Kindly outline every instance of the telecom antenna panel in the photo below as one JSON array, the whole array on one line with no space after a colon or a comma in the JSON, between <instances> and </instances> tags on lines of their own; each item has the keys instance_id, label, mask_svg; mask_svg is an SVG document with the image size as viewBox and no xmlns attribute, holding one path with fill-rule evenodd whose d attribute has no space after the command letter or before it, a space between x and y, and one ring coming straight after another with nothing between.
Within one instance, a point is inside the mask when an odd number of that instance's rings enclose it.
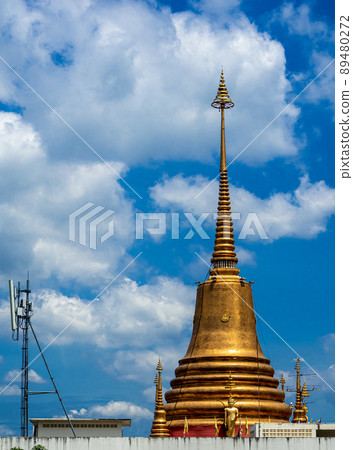
<instances>
[{"instance_id":1,"label":"telecom antenna panel","mask_svg":"<svg viewBox=\"0 0 353 450\"><path fill-rule=\"evenodd\" d=\"M17 342L22 331L22 355L21 378L21 436L28 437L28 400L30 395L47 394L56 394L62 407L75 438L76 434L59 393L40 345L32 325L31 320L33 313L33 302L28 299L31 292L29 288L29 275L28 275L25 289L21 289L20 282L15 287L12 280L9 281L10 314L11 320L12 338ZM29 391L28 368L29 368L28 359L28 333L29 329L31 330L54 388L54 391Z\"/></svg>"}]
</instances>

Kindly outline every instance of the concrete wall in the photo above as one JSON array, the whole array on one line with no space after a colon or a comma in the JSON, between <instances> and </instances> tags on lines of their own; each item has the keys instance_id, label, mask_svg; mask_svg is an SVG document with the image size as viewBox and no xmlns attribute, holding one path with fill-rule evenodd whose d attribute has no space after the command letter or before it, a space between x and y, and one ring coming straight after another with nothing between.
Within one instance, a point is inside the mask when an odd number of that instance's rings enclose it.
<instances>
[{"instance_id":1,"label":"concrete wall","mask_svg":"<svg viewBox=\"0 0 353 450\"><path fill-rule=\"evenodd\" d=\"M334 450L334 438L255 438L251 439L247 438L240 439L220 438L119 438L36 438L36 440L29 438L8 437L4 438L0 438L0 450L9 450L13 447L19 447L25 450L31 450L34 445L39 444L45 446L47 450L234 450Z\"/></svg>"}]
</instances>

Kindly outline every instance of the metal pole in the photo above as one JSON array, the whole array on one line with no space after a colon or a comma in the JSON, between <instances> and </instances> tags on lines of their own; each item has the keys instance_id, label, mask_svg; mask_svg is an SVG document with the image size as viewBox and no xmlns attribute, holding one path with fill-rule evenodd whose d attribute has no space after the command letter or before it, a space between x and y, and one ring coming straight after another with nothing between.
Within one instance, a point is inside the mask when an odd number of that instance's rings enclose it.
<instances>
[{"instance_id":1,"label":"metal pole","mask_svg":"<svg viewBox=\"0 0 353 450\"><path fill-rule=\"evenodd\" d=\"M21 372L22 370L21 379L21 437L28 437L28 322L25 318L23 330L22 359L22 365Z\"/></svg>"},{"instance_id":2,"label":"metal pole","mask_svg":"<svg viewBox=\"0 0 353 450\"><path fill-rule=\"evenodd\" d=\"M70 425L72 431L75 438L77 437L75 431L71 422L59 393L56 385L49 368L37 338L32 325L30 321L29 320L29 325L30 327L38 347L42 357L52 383L54 388L62 407L66 417Z\"/></svg>"},{"instance_id":3,"label":"metal pole","mask_svg":"<svg viewBox=\"0 0 353 450\"><path fill-rule=\"evenodd\" d=\"M22 323L23 338L22 343L22 356L21 379L21 437L28 437L28 324L29 320L27 304L28 304L29 280L27 280L27 290L21 291L20 287L20 283L18 283L18 303L20 300L21 292L26 292L25 304L23 305L24 319Z\"/></svg>"}]
</instances>

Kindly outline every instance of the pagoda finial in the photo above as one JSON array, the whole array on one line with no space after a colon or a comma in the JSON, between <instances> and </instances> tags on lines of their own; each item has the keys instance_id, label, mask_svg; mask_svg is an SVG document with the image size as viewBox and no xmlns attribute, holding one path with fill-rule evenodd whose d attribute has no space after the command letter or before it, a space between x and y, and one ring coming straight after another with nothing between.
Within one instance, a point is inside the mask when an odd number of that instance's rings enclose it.
<instances>
[{"instance_id":1,"label":"pagoda finial","mask_svg":"<svg viewBox=\"0 0 353 450\"><path fill-rule=\"evenodd\" d=\"M282 386L282 391L284 391L284 386L286 382L284 376L283 372L282 371L282 375L280 381L280 382Z\"/></svg>"},{"instance_id":2,"label":"pagoda finial","mask_svg":"<svg viewBox=\"0 0 353 450\"><path fill-rule=\"evenodd\" d=\"M156 376L154 382L156 386L155 408L154 419L152 426L150 437L170 437L169 431L166 424L166 413L163 402L162 381L161 376L161 372L163 369L160 359L160 357L157 365L157 369Z\"/></svg>"},{"instance_id":3,"label":"pagoda finial","mask_svg":"<svg viewBox=\"0 0 353 450\"><path fill-rule=\"evenodd\" d=\"M295 370L300 371L301 369L300 363L300 359L301 358L297 357L295 368Z\"/></svg>"},{"instance_id":4,"label":"pagoda finial","mask_svg":"<svg viewBox=\"0 0 353 450\"><path fill-rule=\"evenodd\" d=\"M235 267L238 260L235 253L233 227L231 212L227 171L225 137L225 131L224 110L231 108L235 105L230 98L225 84L223 71L222 69L221 77L217 94L211 106L221 110L221 141L220 164L220 173L219 196L216 235L213 255L211 261L213 268L210 272L211 275L218 274L238 275L240 270Z\"/></svg>"},{"instance_id":5,"label":"pagoda finial","mask_svg":"<svg viewBox=\"0 0 353 450\"><path fill-rule=\"evenodd\" d=\"M305 404L303 406L302 400L303 396L304 384L302 389L300 379L300 372L301 368L300 363L300 359L301 358L297 357L295 368L296 372L297 372L296 377L296 397L295 408L293 412L293 417L292 422L297 423L302 423L306 421L305 417L305 413L303 407ZM305 384L305 390L307 393L307 389Z\"/></svg>"},{"instance_id":6,"label":"pagoda finial","mask_svg":"<svg viewBox=\"0 0 353 450\"><path fill-rule=\"evenodd\" d=\"M306 381L304 380L302 391L301 395L303 396L301 397L310 397L310 394L309 393L306 385Z\"/></svg>"},{"instance_id":7,"label":"pagoda finial","mask_svg":"<svg viewBox=\"0 0 353 450\"><path fill-rule=\"evenodd\" d=\"M223 67L222 69L218 91L216 96L214 100L211 105L213 107L217 109L228 109L233 107L234 103L231 99L228 93L225 82L224 78Z\"/></svg>"}]
</instances>

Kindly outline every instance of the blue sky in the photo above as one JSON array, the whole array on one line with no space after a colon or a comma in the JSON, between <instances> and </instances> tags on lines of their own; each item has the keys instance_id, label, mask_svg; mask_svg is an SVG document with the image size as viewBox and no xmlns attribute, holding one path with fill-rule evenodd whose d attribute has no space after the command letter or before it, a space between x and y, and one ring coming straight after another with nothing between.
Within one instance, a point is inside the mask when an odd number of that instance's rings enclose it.
<instances>
[{"instance_id":1,"label":"blue sky","mask_svg":"<svg viewBox=\"0 0 353 450\"><path fill-rule=\"evenodd\" d=\"M11 340L7 286L8 279L25 281L26 273L30 269L35 310L33 324L44 347L109 284L116 279L45 352L66 407L76 417L132 417L132 426L125 435L148 435L153 411L155 367L160 356L164 366L163 385L167 390L178 360L184 356L190 337L196 289L194 282L205 279L208 268L195 252L209 262L213 245L218 182L208 183L218 174L220 114L209 106L217 92L221 66L235 107L226 113L227 162L237 159L228 167L233 212L241 214L235 221L238 259L242 276L254 281L253 290L256 311L328 383L310 375L306 381L321 388L310 397L309 415L315 420L334 421L334 373L334 106L333 102L334 68L334 47L333 33L334 5L331 1L292 2L222 1L38 1L17 1L0 5L0 97L1 219L0 388L6 387L20 367L20 344ZM98 238L106 233L111 219L114 223L114 235L94 249L69 240L69 215L89 202L115 214L98 226ZM293 373L295 353L264 323L258 319L258 333L262 347L279 376ZM15 382L0 396L0 434L19 434L19 382ZM136 239L136 213L166 213L166 234L153 236L145 228L144 239ZM56 398L31 398L30 417L49 417L62 414ZM184 239L191 228L183 213L209 214L203 225L209 239L203 239L195 232L191 239ZM254 235L238 239L248 215L255 213L269 239L261 239L256 227ZM49 382L39 359L31 367L32 389L49 389ZM180 216L180 239L172 239L171 213ZM38 354L31 340L30 360ZM312 372L303 361L304 373ZM236 156L252 141L240 157Z\"/></svg>"}]
</instances>

